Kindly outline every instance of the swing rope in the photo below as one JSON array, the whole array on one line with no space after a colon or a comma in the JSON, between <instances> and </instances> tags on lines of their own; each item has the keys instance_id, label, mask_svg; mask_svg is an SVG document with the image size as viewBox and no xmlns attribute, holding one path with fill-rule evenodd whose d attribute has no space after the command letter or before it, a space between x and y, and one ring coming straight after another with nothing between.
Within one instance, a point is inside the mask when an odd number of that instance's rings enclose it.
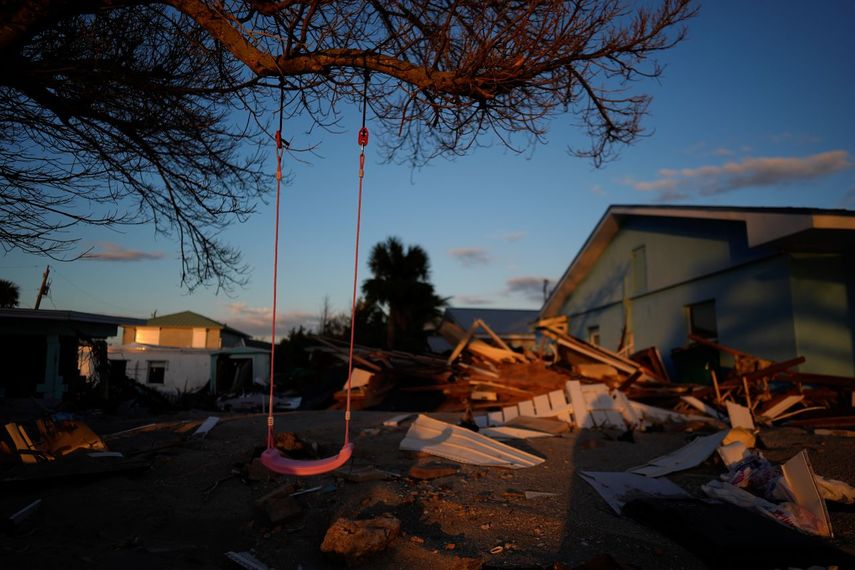
<instances>
[{"instance_id":1,"label":"swing rope","mask_svg":"<svg viewBox=\"0 0 855 570\"><path fill-rule=\"evenodd\" d=\"M358 144L360 148L358 179L358 193L354 261L350 338L348 360L347 393L345 421L345 445L349 444L349 432L351 417L351 380L353 368L353 356L355 341L357 298L358 270L361 218L365 154L365 148L368 143L369 132L366 126L367 102L367 91L369 79L369 74L366 69L364 79L362 114L362 123L358 135Z\"/></svg>"},{"instance_id":2,"label":"swing rope","mask_svg":"<svg viewBox=\"0 0 855 570\"><path fill-rule=\"evenodd\" d=\"M282 130L284 107L284 78L280 78L280 95L279 128L276 132L276 196L273 291L273 309L271 331L270 385L267 424L267 450L261 455L262 463L270 469L279 473L297 475L314 475L324 473L340 467L351 457L353 446L350 440L351 402L351 381L355 338L358 280L358 271L365 151L368 141L369 134L366 123L369 74L366 69L363 91L362 125L358 133L359 157L357 218L356 222L350 340L348 355L348 373L346 383L346 398L344 443L338 455L325 459L310 461L299 461L285 458L274 447L274 384L277 295L278 254L280 215L279 211L282 175L281 166L287 140L283 146Z\"/></svg>"},{"instance_id":3,"label":"swing rope","mask_svg":"<svg viewBox=\"0 0 855 570\"><path fill-rule=\"evenodd\" d=\"M279 125L275 135L276 176L275 221L273 277L271 335L270 371L267 428L267 448L271 449L274 444L274 417L273 413L274 401L274 380L276 333L278 258L280 215L280 204L282 173L282 161L284 149L282 134L284 107L284 78L280 76Z\"/></svg>"}]
</instances>

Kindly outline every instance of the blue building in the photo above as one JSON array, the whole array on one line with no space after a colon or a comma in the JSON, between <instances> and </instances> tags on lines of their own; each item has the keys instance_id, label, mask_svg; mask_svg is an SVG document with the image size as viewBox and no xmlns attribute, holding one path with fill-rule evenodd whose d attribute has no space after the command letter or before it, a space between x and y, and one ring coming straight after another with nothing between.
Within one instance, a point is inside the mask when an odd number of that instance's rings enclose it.
<instances>
[{"instance_id":1,"label":"blue building","mask_svg":"<svg viewBox=\"0 0 855 570\"><path fill-rule=\"evenodd\" d=\"M780 361L803 355L806 359L799 371L848 376L855 375L855 212L846 210L680 206L614 206L607 210L542 307L540 318L568 315L571 334L613 350L658 347L671 373L691 333L766 359Z\"/></svg>"}]
</instances>

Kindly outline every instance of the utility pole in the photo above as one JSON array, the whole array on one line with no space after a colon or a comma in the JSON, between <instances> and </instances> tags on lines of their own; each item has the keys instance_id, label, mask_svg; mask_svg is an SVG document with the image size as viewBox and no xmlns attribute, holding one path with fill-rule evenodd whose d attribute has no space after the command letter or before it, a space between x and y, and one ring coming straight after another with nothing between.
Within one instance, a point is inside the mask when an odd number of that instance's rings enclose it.
<instances>
[{"instance_id":1,"label":"utility pole","mask_svg":"<svg viewBox=\"0 0 855 570\"><path fill-rule=\"evenodd\" d=\"M50 269L48 264L45 270L39 291L37 297L35 304L34 309L39 309L41 301L44 295L48 292L50 284L48 282L49 271Z\"/></svg>"}]
</instances>

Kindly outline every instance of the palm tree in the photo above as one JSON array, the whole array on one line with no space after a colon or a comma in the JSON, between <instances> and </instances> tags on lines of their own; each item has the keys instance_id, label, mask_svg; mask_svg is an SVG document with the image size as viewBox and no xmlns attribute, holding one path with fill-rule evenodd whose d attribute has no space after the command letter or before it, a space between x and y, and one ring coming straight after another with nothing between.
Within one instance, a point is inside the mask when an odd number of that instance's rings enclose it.
<instances>
[{"instance_id":1,"label":"palm tree","mask_svg":"<svg viewBox=\"0 0 855 570\"><path fill-rule=\"evenodd\" d=\"M369 260L369 267L373 275L363 283L362 288L366 303L383 306L387 311L386 336L387 348L393 349L399 346L410 349L419 350L423 348L424 340L423 325L437 314L446 301L435 294L433 286L429 281L429 259L424 249L416 245L405 248L398 237L390 237L384 242L380 242L372 248Z\"/></svg>"},{"instance_id":2,"label":"palm tree","mask_svg":"<svg viewBox=\"0 0 855 570\"><path fill-rule=\"evenodd\" d=\"M11 281L0 279L0 308L13 308L18 306L19 302L19 287Z\"/></svg>"}]
</instances>

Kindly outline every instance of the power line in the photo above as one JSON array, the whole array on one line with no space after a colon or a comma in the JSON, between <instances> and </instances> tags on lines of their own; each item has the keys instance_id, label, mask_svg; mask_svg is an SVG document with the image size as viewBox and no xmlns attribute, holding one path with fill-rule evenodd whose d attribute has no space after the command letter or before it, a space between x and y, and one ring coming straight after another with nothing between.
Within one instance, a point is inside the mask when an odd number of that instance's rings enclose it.
<instances>
[{"instance_id":1,"label":"power line","mask_svg":"<svg viewBox=\"0 0 855 570\"><path fill-rule=\"evenodd\" d=\"M121 306L107 301L102 297L97 297L88 292L86 289L76 284L68 277L54 268L54 273L56 275L90 299L96 301L100 304L103 304L123 311L127 311L132 313L137 311L137 309L133 309L125 306Z\"/></svg>"}]
</instances>

